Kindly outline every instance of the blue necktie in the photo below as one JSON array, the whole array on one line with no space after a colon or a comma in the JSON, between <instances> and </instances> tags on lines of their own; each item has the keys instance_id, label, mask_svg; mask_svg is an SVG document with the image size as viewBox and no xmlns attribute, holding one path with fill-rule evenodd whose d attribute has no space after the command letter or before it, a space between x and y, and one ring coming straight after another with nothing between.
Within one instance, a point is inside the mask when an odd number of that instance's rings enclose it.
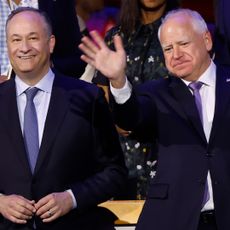
<instances>
[{"instance_id":1,"label":"blue necktie","mask_svg":"<svg viewBox=\"0 0 230 230\"><path fill-rule=\"evenodd\" d=\"M30 165L33 174L34 170L39 150L38 126L37 116L35 106L33 100L39 89L37 88L30 88L25 91L27 101L24 113L24 137L25 145Z\"/></svg>"},{"instance_id":2,"label":"blue necktie","mask_svg":"<svg viewBox=\"0 0 230 230\"><path fill-rule=\"evenodd\" d=\"M195 100L196 106L199 113L200 119L203 125L203 121L202 104L201 97L199 91L203 84L204 83L197 81L199 82L192 82L189 84L189 88L193 91L193 95ZM203 201L202 203L202 207L204 206L209 199L210 198L210 194L209 193L207 179L206 181L204 195Z\"/></svg>"},{"instance_id":3,"label":"blue necktie","mask_svg":"<svg viewBox=\"0 0 230 230\"><path fill-rule=\"evenodd\" d=\"M203 124L203 120L202 107L201 97L199 91L203 84L202 82L192 82L189 84L189 88L193 91L193 95L195 100L196 105L200 118L202 124Z\"/></svg>"}]
</instances>

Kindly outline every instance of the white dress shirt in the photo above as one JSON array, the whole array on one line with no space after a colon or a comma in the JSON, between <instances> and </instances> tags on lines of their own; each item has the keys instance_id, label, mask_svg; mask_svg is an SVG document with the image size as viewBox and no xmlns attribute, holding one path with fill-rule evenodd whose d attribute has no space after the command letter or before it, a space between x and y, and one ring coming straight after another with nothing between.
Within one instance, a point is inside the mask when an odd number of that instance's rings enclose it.
<instances>
[{"instance_id":1,"label":"white dress shirt","mask_svg":"<svg viewBox=\"0 0 230 230\"><path fill-rule=\"evenodd\" d=\"M42 139L44 128L46 118L50 101L51 94L54 77L53 71L49 70L49 71L34 87L38 88L39 90L35 96L34 98L34 102L36 110L38 123L39 143L39 147L40 147ZM32 87L23 82L18 76L15 77L16 87L16 93L19 116L22 133L23 133L24 121L24 112L26 104L26 96L25 92L28 88Z\"/></svg>"},{"instance_id":2,"label":"white dress shirt","mask_svg":"<svg viewBox=\"0 0 230 230\"><path fill-rule=\"evenodd\" d=\"M203 84L200 90L199 90L201 98L202 104L203 125L203 128L207 142L209 141L210 134L214 115L215 103L216 80L216 68L215 64L211 61L211 63L207 70L203 73L197 81L199 81L203 83ZM209 192L210 197L209 199L202 209L202 211L209 210L214 210L213 194L211 182L210 172L208 172L208 177L207 177ZM190 82L183 80L184 81L187 86ZM191 93L193 92L190 89Z\"/></svg>"},{"instance_id":3,"label":"white dress shirt","mask_svg":"<svg viewBox=\"0 0 230 230\"><path fill-rule=\"evenodd\" d=\"M42 140L44 129L46 119L48 111L51 95L54 78L54 74L50 68L48 72L36 85L32 86L35 87L39 89L33 100L34 102L37 115L38 124L39 142L39 147L40 147ZM22 133L23 135L24 119L24 112L26 104L26 96L25 92L28 88L32 88L24 82L17 76L15 77L17 104L19 113L19 117ZM67 189L69 190L65 190L71 195L73 202L73 208L77 208L77 203L72 191L73 190Z\"/></svg>"}]
</instances>

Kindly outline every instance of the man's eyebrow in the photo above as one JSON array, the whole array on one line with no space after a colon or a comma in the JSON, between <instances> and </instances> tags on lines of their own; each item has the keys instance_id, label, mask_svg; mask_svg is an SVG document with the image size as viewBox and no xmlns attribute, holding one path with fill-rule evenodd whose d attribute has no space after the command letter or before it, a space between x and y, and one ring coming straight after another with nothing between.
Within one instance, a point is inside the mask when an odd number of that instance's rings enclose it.
<instances>
[{"instance_id":1,"label":"man's eyebrow","mask_svg":"<svg viewBox=\"0 0 230 230\"><path fill-rule=\"evenodd\" d=\"M36 32L31 32L26 36L34 35L38 35L38 33ZM23 36L20 34L14 33L10 36Z\"/></svg>"}]
</instances>

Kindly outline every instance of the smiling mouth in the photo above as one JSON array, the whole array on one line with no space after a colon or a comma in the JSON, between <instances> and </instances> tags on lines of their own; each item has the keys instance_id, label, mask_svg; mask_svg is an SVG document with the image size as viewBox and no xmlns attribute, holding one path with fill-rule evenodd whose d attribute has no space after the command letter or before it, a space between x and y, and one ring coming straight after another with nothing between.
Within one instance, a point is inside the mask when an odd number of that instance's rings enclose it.
<instances>
[{"instance_id":1,"label":"smiling mouth","mask_svg":"<svg viewBox=\"0 0 230 230\"><path fill-rule=\"evenodd\" d=\"M29 56L18 56L20 59L27 60L32 58L36 56L35 55L31 55Z\"/></svg>"}]
</instances>

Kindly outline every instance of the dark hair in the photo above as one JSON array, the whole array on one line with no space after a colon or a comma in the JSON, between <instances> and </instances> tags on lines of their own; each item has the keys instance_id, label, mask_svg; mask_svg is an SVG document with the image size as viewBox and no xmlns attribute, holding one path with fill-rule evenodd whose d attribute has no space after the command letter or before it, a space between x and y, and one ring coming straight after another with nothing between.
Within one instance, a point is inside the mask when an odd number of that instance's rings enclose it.
<instances>
[{"instance_id":1,"label":"dark hair","mask_svg":"<svg viewBox=\"0 0 230 230\"><path fill-rule=\"evenodd\" d=\"M7 27L7 26L10 20L16 15L22 12L28 11L30 12L34 12L41 16L43 18L47 28L47 35L50 36L51 36L53 32L52 31L52 26L51 21L47 14L45 12L35 8L29 7L18 7L18 8L12 11L9 15L6 22L5 27L6 29Z\"/></svg>"},{"instance_id":2,"label":"dark hair","mask_svg":"<svg viewBox=\"0 0 230 230\"><path fill-rule=\"evenodd\" d=\"M131 34L135 29L136 24L141 18L141 13L140 0L123 0L122 2L120 14L120 19L121 31L127 34ZM178 0L166 0L166 7L165 12L167 12L173 9L175 9L179 7L179 3Z\"/></svg>"}]
</instances>

